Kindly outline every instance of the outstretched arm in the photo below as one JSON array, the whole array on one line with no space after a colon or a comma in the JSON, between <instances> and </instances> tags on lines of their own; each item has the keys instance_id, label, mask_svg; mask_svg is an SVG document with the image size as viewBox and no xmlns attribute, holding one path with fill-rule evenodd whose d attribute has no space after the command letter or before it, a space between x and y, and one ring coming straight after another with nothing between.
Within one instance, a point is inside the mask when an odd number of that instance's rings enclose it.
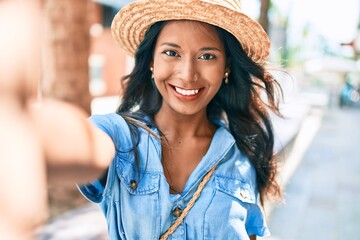
<instances>
[{"instance_id":1,"label":"outstretched arm","mask_svg":"<svg viewBox=\"0 0 360 240\"><path fill-rule=\"evenodd\" d=\"M64 184L85 183L91 180L98 178L109 165L115 154L115 147L110 137L101 130L92 125L87 119L86 113L79 108L70 104L54 100L46 100L41 103L30 106L30 112L43 146L46 161L48 170L48 179L50 184Z\"/></svg>"},{"instance_id":2,"label":"outstretched arm","mask_svg":"<svg viewBox=\"0 0 360 240\"><path fill-rule=\"evenodd\" d=\"M47 219L47 178L51 183L70 184L87 182L100 176L110 163L115 151L112 140L104 133L94 127L88 122L86 114L78 108L69 104L53 100L46 100L34 107L31 101L36 94L37 82L40 78L40 53L39 49L40 1L0 1L0 32L4 33L0 39L0 188L2 192L0 196L0 239L32 239L31 235L34 228Z\"/></svg>"}]
</instances>

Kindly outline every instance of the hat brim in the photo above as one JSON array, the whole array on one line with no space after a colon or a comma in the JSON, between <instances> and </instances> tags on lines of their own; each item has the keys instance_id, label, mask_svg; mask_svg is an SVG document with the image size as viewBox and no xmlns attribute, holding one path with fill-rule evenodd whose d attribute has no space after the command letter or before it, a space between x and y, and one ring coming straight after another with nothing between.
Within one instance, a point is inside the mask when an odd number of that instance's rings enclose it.
<instances>
[{"instance_id":1,"label":"hat brim","mask_svg":"<svg viewBox=\"0 0 360 240\"><path fill-rule=\"evenodd\" d=\"M226 30L232 34L238 39L247 55L256 63L262 64L268 59L270 50L270 42L268 36L259 23L242 13L220 5L198 0L178 1L180 0L153 0L151 1L136 1L122 8L115 16L112 23L112 33L114 38L118 43L128 54L132 55L136 52L137 48L143 39L150 26L159 21L176 20L191 20L203 22L217 26Z\"/></svg>"}]
</instances>

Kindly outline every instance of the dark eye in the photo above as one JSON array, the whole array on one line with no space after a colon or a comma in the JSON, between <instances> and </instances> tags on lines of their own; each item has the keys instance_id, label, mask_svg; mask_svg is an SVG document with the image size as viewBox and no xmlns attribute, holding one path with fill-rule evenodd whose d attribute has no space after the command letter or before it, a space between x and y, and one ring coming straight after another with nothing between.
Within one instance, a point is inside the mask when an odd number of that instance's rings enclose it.
<instances>
[{"instance_id":1,"label":"dark eye","mask_svg":"<svg viewBox=\"0 0 360 240\"><path fill-rule=\"evenodd\" d=\"M215 58L215 55L207 53L202 55L198 58L205 60L210 60Z\"/></svg>"},{"instance_id":2,"label":"dark eye","mask_svg":"<svg viewBox=\"0 0 360 240\"><path fill-rule=\"evenodd\" d=\"M167 50L163 52L165 54L172 57L178 57L179 56L178 53L172 50Z\"/></svg>"}]
</instances>

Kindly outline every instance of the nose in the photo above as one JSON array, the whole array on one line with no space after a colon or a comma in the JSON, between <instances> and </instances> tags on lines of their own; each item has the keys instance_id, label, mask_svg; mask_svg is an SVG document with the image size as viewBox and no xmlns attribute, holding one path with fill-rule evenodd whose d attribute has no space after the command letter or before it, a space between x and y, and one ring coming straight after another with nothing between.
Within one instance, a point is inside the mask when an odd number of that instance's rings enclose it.
<instances>
[{"instance_id":1,"label":"nose","mask_svg":"<svg viewBox=\"0 0 360 240\"><path fill-rule=\"evenodd\" d=\"M190 59L184 59L186 60L182 61L180 72L180 78L185 82L192 82L197 81L198 76L197 75L196 64L194 60Z\"/></svg>"}]
</instances>

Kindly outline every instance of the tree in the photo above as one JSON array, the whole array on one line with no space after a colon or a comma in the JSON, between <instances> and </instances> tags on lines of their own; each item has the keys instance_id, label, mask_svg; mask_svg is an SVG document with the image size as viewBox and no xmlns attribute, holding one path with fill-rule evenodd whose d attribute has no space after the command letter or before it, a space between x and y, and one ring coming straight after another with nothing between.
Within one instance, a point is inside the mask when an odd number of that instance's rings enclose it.
<instances>
[{"instance_id":1,"label":"tree","mask_svg":"<svg viewBox=\"0 0 360 240\"><path fill-rule=\"evenodd\" d=\"M259 22L260 24L268 34L269 31L269 22L268 13L270 8L271 0L260 0L261 2L260 11Z\"/></svg>"},{"instance_id":2,"label":"tree","mask_svg":"<svg viewBox=\"0 0 360 240\"><path fill-rule=\"evenodd\" d=\"M41 84L42 91L45 96L50 96L71 102L81 107L90 113L90 105L91 97L89 91L89 72L88 59L90 51L90 45L89 24L87 11L88 7L88 0L44 0L45 16L45 24L43 58L43 80Z\"/></svg>"}]
</instances>

